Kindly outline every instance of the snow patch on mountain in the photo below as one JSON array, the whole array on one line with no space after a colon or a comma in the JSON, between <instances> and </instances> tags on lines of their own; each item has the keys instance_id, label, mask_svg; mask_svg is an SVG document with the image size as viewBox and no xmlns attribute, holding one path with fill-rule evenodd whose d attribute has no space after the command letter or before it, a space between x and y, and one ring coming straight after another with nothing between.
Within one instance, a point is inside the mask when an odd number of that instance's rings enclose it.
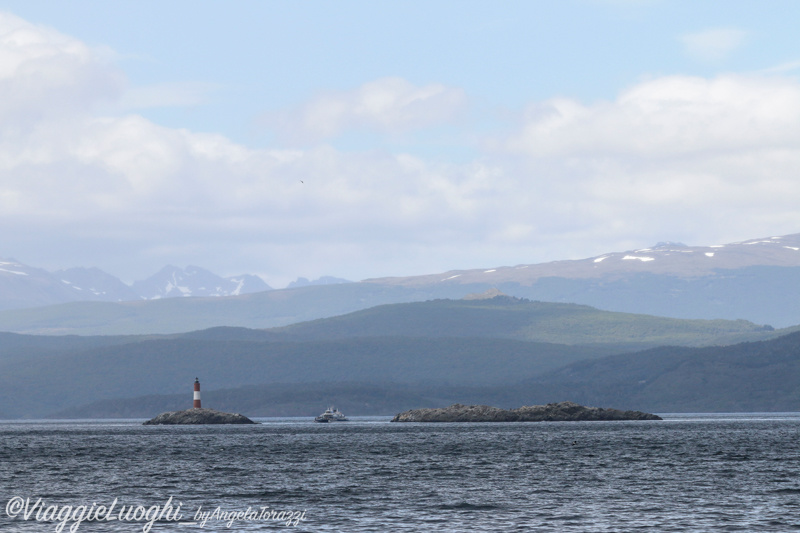
<instances>
[{"instance_id":1,"label":"snow patch on mountain","mask_svg":"<svg viewBox=\"0 0 800 533\"><path fill-rule=\"evenodd\" d=\"M254 275L242 275L225 278L219 276L209 271L196 266L189 266L184 269L170 265L145 280L135 282L131 287L141 299L155 299L179 297L213 297L236 296L248 293L267 291L271 289L262 279Z\"/></svg>"},{"instance_id":2,"label":"snow patch on mountain","mask_svg":"<svg viewBox=\"0 0 800 533\"><path fill-rule=\"evenodd\" d=\"M28 276L29 274L25 272L19 271L10 270L2 268L0 268L0 271L16 275Z\"/></svg>"},{"instance_id":3,"label":"snow patch on mountain","mask_svg":"<svg viewBox=\"0 0 800 533\"><path fill-rule=\"evenodd\" d=\"M30 268L15 261L11 260L0 260L0 271L5 273L10 274L17 276L29 276L30 274L25 270Z\"/></svg>"}]
</instances>

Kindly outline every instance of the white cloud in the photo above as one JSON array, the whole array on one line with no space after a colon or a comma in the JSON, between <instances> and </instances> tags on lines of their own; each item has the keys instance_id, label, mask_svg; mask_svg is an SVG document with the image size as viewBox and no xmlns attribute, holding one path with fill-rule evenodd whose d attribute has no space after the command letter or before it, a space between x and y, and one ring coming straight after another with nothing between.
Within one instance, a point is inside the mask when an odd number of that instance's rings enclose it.
<instances>
[{"instance_id":1,"label":"white cloud","mask_svg":"<svg viewBox=\"0 0 800 533\"><path fill-rule=\"evenodd\" d=\"M711 79L683 76L663 77L642 83L624 92L613 102L603 102L589 107L570 99L555 99L531 106L527 111L528 118L521 134L511 139L511 147L537 155L582 154L608 155L625 154L659 158L696 155L708 151L763 148L794 144L800 129L800 102L797 83L790 79L774 77L749 77L729 75Z\"/></svg>"},{"instance_id":2,"label":"white cloud","mask_svg":"<svg viewBox=\"0 0 800 533\"><path fill-rule=\"evenodd\" d=\"M671 231L680 240L702 243L726 236L770 234L778 227L791 232L800 228L800 216L794 214L792 204L800 193L800 83L786 78L730 75L709 79L681 76L664 77L642 83L620 94L616 100L588 105L569 99L556 99L530 106L520 131L508 139L505 148L524 157L524 169L531 177L531 187L572 207L566 214L574 218L574 227L584 226L587 234L598 238L622 230L631 235L665 235Z\"/></svg>"},{"instance_id":3,"label":"white cloud","mask_svg":"<svg viewBox=\"0 0 800 533\"><path fill-rule=\"evenodd\" d=\"M743 45L746 40L748 34L746 31L734 28L711 28L699 32L686 34L679 37L679 40L683 43L685 50L690 56L703 61L717 61L725 58L734 51Z\"/></svg>"},{"instance_id":4,"label":"white cloud","mask_svg":"<svg viewBox=\"0 0 800 533\"><path fill-rule=\"evenodd\" d=\"M199 264L223 274L254 272L281 279L329 274L352 278L425 273L457 268L486 267L597 254L670 240L700 244L794 231L800 227L795 201L800 195L800 89L796 80L779 76L661 77L632 86L612 101L589 104L563 98L534 103L525 111L518 131L501 136L467 163L449 164L416 156L378 152L345 152L323 145L291 150L247 148L221 136L163 127L134 114L100 115L101 104L125 100L125 79L104 53L45 28L4 15L0 25L0 255L58 268L93 264L129 279L141 278L165 264ZM396 77L366 83L354 91L324 94L282 116L292 134L307 141L330 138L353 128L390 134L435 126L454 120L467 106L462 90L437 84L417 86ZM135 265L132 258L143 258L147 265ZM175 102L191 100L191 90Z\"/></svg>"},{"instance_id":5,"label":"white cloud","mask_svg":"<svg viewBox=\"0 0 800 533\"><path fill-rule=\"evenodd\" d=\"M92 107L118 97L124 84L123 74L108 63L108 50L101 48L92 49L83 43L49 28L33 25L8 13L0 13L0 128L29 127L46 116L85 112Z\"/></svg>"},{"instance_id":6,"label":"white cloud","mask_svg":"<svg viewBox=\"0 0 800 533\"><path fill-rule=\"evenodd\" d=\"M390 77L368 82L352 91L330 92L320 94L308 102L291 111L269 115L264 118L263 123L275 129L280 137L290 142L311 143L335 137L348 130L366 130L392 134L439 125L451 121L463 111L466 105L466 96L462 90L438 84L416 86L401 78Z\"/></svg>"}]
</instances>

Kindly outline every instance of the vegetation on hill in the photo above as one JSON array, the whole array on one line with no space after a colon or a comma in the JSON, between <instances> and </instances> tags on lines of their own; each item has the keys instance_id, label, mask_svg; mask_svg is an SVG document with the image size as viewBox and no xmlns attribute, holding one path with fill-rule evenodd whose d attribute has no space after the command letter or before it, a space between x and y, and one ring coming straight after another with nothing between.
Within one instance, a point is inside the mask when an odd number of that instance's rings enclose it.
<instances>
[{"instance_id":1,"label":"vegetation on hill","mask_svg":"<svg viewBox=\"0 0 800 533\"><path fill-rule=\"evenodd\" d=\"M758 325L742 320L697 320L677 319L604 311L581 305L533 301L505 296L498 296L490 299L456 300L438 300L400 304L382 305L344 315L271 329L275 333L284 335L287 340L296 339L308 340L388 336L508 338L520 340L569 344L613 344L621 346L693 345L728 344L742 341L776 336L771 327Z\"/></svg>"}]
</instances>

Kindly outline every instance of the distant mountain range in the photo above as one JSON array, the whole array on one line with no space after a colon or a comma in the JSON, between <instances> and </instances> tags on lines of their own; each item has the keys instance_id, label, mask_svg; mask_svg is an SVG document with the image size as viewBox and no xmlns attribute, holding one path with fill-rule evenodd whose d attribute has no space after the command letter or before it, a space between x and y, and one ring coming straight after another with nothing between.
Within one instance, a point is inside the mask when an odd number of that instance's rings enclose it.
<instances>
[{"instance_id":1,"label":"distant mountain range","mask_svg":"<svg viewBox=\"0 0 800 533\"><path fill-rule=\"evenodd\" d=\"M796 297L800 281L800 233L704 247L662 242L651 248L609 253L587 259L447 272L433 275L371 279L351 284L328 276L312 282L301 278L285 289L271 290L256 276L241 276L224 279L194 266L184 270L168 267L147 280L128 286L96 269L75 269L53 274L10 261L0 262L0 331L94 335L186 332L217 326L268 328L344 314L378 305L461 297L494 289L508 295L541 301L585 304L599 309L677 318L704 319L742 319L779 328L800 324L800 298ZM191 296L195 298L175 298L171 296Z\"/></svg>"},{"instance_id":2,"label":"distant mountain range","mask_svg":"<svg viewBox=\"0 0 800 533\"><path fill-rule=\"evenodd\" d=\"M148 278L128 285L112 275L97 268L75 268L50 272L29 266L12 259L0 260L0 309L19 309L73 302L122 302L181 297L218 297L235 296L273 290L259 276L246 274L224 278L197 266L179 267L167 266ZM347 283L343 279L326 276L313 281L301 277L288 286L295 287Z\"/></svg>"},{"instance_id":3,"label":"distant mountain range","mask_svg":"<svg viewBox=\"0 0 800 533\"><path fill-rule=\"evenodd\" d=\"M438 274L397 278L377 278L366 281L377 283L419 287L441 284L489 284L498 286L508 283L531 286L542 280L554 278L577 279L604 279L609 281L641 274L665 275L686 279L712 276L721 271L729 271L758 266L785 267L800 267L800 234L755 239L733 243L707 246L687 246L681 243L661 242L650 248L608 253L586 259L557 261L538 264L524 264L515 266L453 271Z\"/></svg>"}]
</instances>

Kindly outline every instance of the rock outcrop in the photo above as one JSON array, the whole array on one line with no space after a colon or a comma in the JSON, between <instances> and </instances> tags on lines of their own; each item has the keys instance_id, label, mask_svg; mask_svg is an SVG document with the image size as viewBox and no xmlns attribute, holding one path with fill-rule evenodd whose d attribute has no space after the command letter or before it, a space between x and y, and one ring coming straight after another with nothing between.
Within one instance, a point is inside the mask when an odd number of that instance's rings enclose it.
<instances>
[{"instance_id":1,"label":"rock outcrop","mask_svg":"<svg viewBox=\"0 0 800 533\"><path fill-rule=\"evenodd\" d=\"M525 406L515 409L506 410L494 407L479 405L468 406L457 404L444 408L428 408L409 410L395 416L391 422L529 422L552 421L598 421L621 420L663 420L659 416L638 411L623 411L615 409L582 406L572 402L564 402L533 406Z\"/></svg>"},{"instance_id":2,"label":"rock outcrop","mask_svg":"<svg viewBox=\"0 0 800 533\"><path fill-rule=\"evenodd\" d=\"M144 425L181 425L204 424L254 424L256 423L244 415L221 412L213 409L201 408L192 408L183 411L165 412L148 421L144 422Z\"/></svg>"}]
</instances>

